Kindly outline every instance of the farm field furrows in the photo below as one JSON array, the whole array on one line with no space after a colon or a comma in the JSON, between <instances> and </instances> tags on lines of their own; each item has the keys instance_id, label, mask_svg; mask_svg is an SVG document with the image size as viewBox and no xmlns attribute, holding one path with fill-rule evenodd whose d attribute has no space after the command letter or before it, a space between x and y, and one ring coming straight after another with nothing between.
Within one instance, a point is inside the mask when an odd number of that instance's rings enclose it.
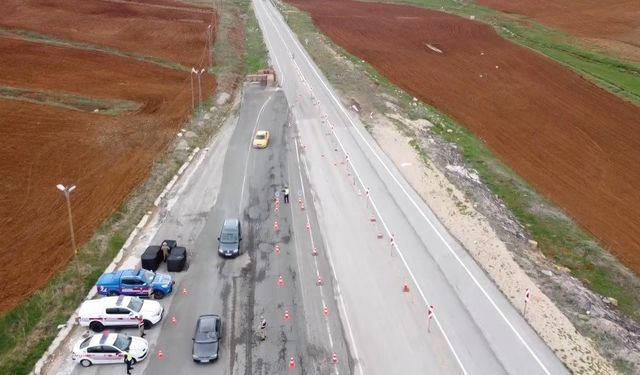
<instances>
[{"instance_id":1,"label":"farm field furrows","mask_svg":"<svg viewBox=\"0 0 640 375\"><path fill-rule=\"evenodd\" d=\"M0 154L0 173L4 180L0 187L0 235L7 243L0 252L0 282L4 285L0 294L0 312L9 309L45 283L72 258L72 252L64 197L55 187L59 182L78 186L72 194L72 206L77 243L81 245L90 238L96 228L116 210L133 190L145 179L155 160L161 157L190 114L192 102L190 72L179 68L177 64L207 66L205 47L209 22L216 19L210 11L168 1L156 1L157 6L143 6L115 1L37 1L17 2L9 1L0 3L0 30L32 30L45 37L37 40L0 33L0 139L4 140ZM106 46L144 57L136 58L98 48L84 49L77 41L100 47ZM214 77L205 73L203 77L203 97L213 91L216 85ZM66 25L72 25L91 12L91 19L66 29L74 36L62 33ZM168 61L167 67L145 61L146 56ZM111 28L97 27L99 19ZM23 16L9 20L8 13ZM49 37L64 43L50 44ZM151 40L155 34L170 36ZM49 7L52 3L61 12L55 12ZM154 22L162 14L165 20Z\"/></svg>"},{"instance_id":2,"label":"farm field furrows","mask_svg":"<svg viewBox=\"0 0 640 375\"><path fill-rule=\"evenodd\" d=\"M292 0L292 4L309 13L317 27L335 43L359 58L365 60L389 80L416 97L448 114L473 132L503 161L566 212L584 228L596 237L636 273L640 273L640 193L636 186L640 178L640 108L617 97L542 55L503 39L488 25L440 12L409 6L348 1L322 1Z\"/></svg>"}]
</instances>

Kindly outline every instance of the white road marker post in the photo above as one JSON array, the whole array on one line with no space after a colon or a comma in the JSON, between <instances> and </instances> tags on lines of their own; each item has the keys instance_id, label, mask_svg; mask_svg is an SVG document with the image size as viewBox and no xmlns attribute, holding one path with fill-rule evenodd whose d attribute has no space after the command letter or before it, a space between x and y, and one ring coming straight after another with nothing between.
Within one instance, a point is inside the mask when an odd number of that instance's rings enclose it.
<instances>
[{"instance_id":1,"label":"white road marker post","mask_svg":"<svg viewBox=\"0 0 640 375\"><path fill-rule=\"evenodd\" d=\"M430 327L431 321L434 315L434 306L432 305L431 304L428 308L428 332L430 332Z\"/></svg>"},{"instance_id":2,"label":"white road marker post","mask_svg":"<svg viewBox=\"0 0 640 375\"><path fill-rule=\"evenodd\" d=\"M523 317L526 317L527 306L531 296L531 293L529 288L527 288L525 292L524 306L523 313Z\"/></svg>"}]
</instances>

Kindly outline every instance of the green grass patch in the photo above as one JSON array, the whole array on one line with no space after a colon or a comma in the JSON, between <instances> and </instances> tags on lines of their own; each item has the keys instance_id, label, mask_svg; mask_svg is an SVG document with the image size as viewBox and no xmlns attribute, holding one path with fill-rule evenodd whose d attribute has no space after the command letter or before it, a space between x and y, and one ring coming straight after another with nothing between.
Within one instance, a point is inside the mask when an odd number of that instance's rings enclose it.
<instances>
[{"instance_id":1,"label":"green grass patch","mask_svg":"<svg viewBox=\"0 0 640 375\"><path fill-rule=\"evenodd\" d=\"M66 93L42 90L27 89L5 86L0 86L0 98L10 100L14 100L46 105L58 107L78 111L96 113L103 115L115 116L138 110L143 104L131 101L89 97Z\"/></svg>"},{"instance_id":2,"label":"green grass patch","mask_svg":"<svg viewBox=\"0 0 640 375\"><path fill-rule=\"evenodd\" d=\"M255 72L260 69L266 68L268 63L268 54L259 25L256 18L252 7L246 7L246 13L245 26L245 55L244 59L245 63L245 74L250 74ZM251 1L243 0L242 3L249 3Z\"/></svg>"}]
</instances>

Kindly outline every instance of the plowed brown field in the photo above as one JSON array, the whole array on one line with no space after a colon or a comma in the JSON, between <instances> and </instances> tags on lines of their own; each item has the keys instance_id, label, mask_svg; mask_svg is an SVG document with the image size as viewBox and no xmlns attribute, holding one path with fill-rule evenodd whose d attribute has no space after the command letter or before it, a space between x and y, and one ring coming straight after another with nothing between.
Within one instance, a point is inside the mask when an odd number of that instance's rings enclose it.
<instances>
[{"instance_id":1,"label":"plowed brown field","mask_svg":"<svg viewBox=\"0 0 640 375\"><path fill-rule=\"evenodd\" d=\"M19 29L32 31L61 39L87 43L116 48L174 61L191 67L199 64L207 37L206 30L212 19L211 10L186 6L180 2L162 1L133 2L114 0L101 1L71 0L3 0L0 4L0 29Z\"/></svg>"},{"instance_id":2,"label":"plowed brown field","mask_svg":"<svg viewBox=\"0 0 640 375\"><path fill-rule=\"evenodd\" d=\"M577 0L475 0L476 3L506 12L524 15L542 23L557 28L574 35L587 38L598 44L611 49L622 56L640 61L640 1L636 0Z\"/></svg>"},{"instance_id":3,"label":"plowed brown field","mask_svg":"<svg viewBox=\"0 0 640 375\"><path fill-rule=\"evenodd\" d=\"M293 0L294 5L310 13L316 26L337 44L369 63L390 80L411 94L440 109L473 131L502 160L568 213L581 225L608 246L625 263L640 275L640 108L604 91L593 84L541 55L502 39L490 26L444 13L406 6L345 1L325 1ZM427 42L443 52L437 53L426 47Z\"/></svg>"},{"instance_id":4,"label":"plowed brown field","mask_svg":"<svg viewBox=\"0 0 640 375\"><path fill-rule=\"evenodd\" d=\"M56 183L74 184L78 187L72 194L72 205L77 242L82 245L100 225L146 177L154 161L160 157L191 111L190 73L169 69L134 59L105 53L0 37L0 86L49 91L100 99L129 100L140 104L140 109L114 116L71 110L59 107L0 98L0 177L0 236L4 244L0 249L0 312L12 307L43 284L72 258L65 199L55 187ZM147 23L154 29L159 25L146 21L144 11L126 13L116 2L86 1L29 1L22 7L10 2L0 3L0 28L5 27L7 12L46 16L47 22L27 21L40 33L50 32L43 24L55 20L62 30L65 18L73 13L73 6L60 6L64 11L56 12L57 5L74 3L82 12L93 14L94 25L98 25L99 14L106 11L111 3L116 5L118 22L138 24L134 30L124 28L111 45L127 51L142 53L189 64L203 62L207 27L212 17L211 12L204 14L197 10L184 15L177 11L178 17L196 16L195 21L185 28L182 21L171 21L172 8L158 8L166 13L161 30L147 30ZM77 33L79 39L95 44L108 45L108 34L99 34L92 40L92 29L88 27ZM169 35L161 44L147 43L147 37L153 33ZM208 93L215 88L215 79L204 74L203 90ZM40 4L55 4L45 12L32 12L31 7L48 7ZM158 2L164 6L171 6L169 1ZM148 17L156 20L157 12ZM56 17L48 18L51 13L58 13Z\"/></svg>"}]
</instances>

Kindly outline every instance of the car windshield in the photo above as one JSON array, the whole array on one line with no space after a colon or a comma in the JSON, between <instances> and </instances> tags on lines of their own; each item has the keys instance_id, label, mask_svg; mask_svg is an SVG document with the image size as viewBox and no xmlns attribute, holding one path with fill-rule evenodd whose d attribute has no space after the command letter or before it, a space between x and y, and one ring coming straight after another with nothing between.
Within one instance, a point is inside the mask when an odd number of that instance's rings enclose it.
<instances>
[{"instance_id":1,"label":"car windshield","mask_svg":"<svg viewBox=\"0 0 640 375\"><path fill-rule=\"evenodd\" d=\"M198 343L213 343L217 341L217 338L215 330L215 319L207 318L209 319L202 319L196 333L195 341Z\"/></svg>"},{"instance_id":2,"label":"car windshield","mask_svg":"<svg viewBox=\"0 0 640 375\"><path fill-rule=\"evenodd\" d=\"M266 139L266 134L265 134L260 133L256 135L255 139L258 140L262 140Z\"/></svg>"},{"instance_id":3,"label":"car windshield","mask_svg":"<svg viewBox=\"0 0 640 375\"><path fill-rule=\"evenodd\" d=\"M82 349L86 348L89 344L90 340L91 342L92 337L88 337L90 338L86 338L81 344L80 347Z\"/></svg>"},{"instance_id":4,"label":"car windshield","mask_svg":"<svg viewBox=\"0 0 640 375\"><path fill-rule=\"evenodd\" d=\"M222 232L221 237L221 242L224 243L231 244L236 243L238 242L238 238L237 233L233 232Z\"/></svg>"},{"instance_id":5,"label":"car windshield","mask_svg":"<svg viewBox=\"0 0 640 375\"><path fill-rule=\"evenodd\" d=\"M132 339L130 336L126 336L124 335L118 334L115 341L113 345L122 351L126 351L129 349Z\"/></svg>"},{"instance_id":6,"label":"car windshield","mask_svg":"<svg viewBox=\"0 0 640 375\"><path fill-rule=\"evenodd\" d=\"M144 271L144 278L146 283L149 284L152 282L155 276L154 272L148 271Z\"/></svg>"},{"instance_id":7,"label":"car windshield","mask_svg":"<svg viewBox=\"0 0 640 375\"><path fill-rule=\"evenodd\" d=\"M126 306L131 310L137 312L139 312L141 309L143 305L143 301L140 298L136 297L132 297L128 305Z\"/></svg>"}]
</instances>

